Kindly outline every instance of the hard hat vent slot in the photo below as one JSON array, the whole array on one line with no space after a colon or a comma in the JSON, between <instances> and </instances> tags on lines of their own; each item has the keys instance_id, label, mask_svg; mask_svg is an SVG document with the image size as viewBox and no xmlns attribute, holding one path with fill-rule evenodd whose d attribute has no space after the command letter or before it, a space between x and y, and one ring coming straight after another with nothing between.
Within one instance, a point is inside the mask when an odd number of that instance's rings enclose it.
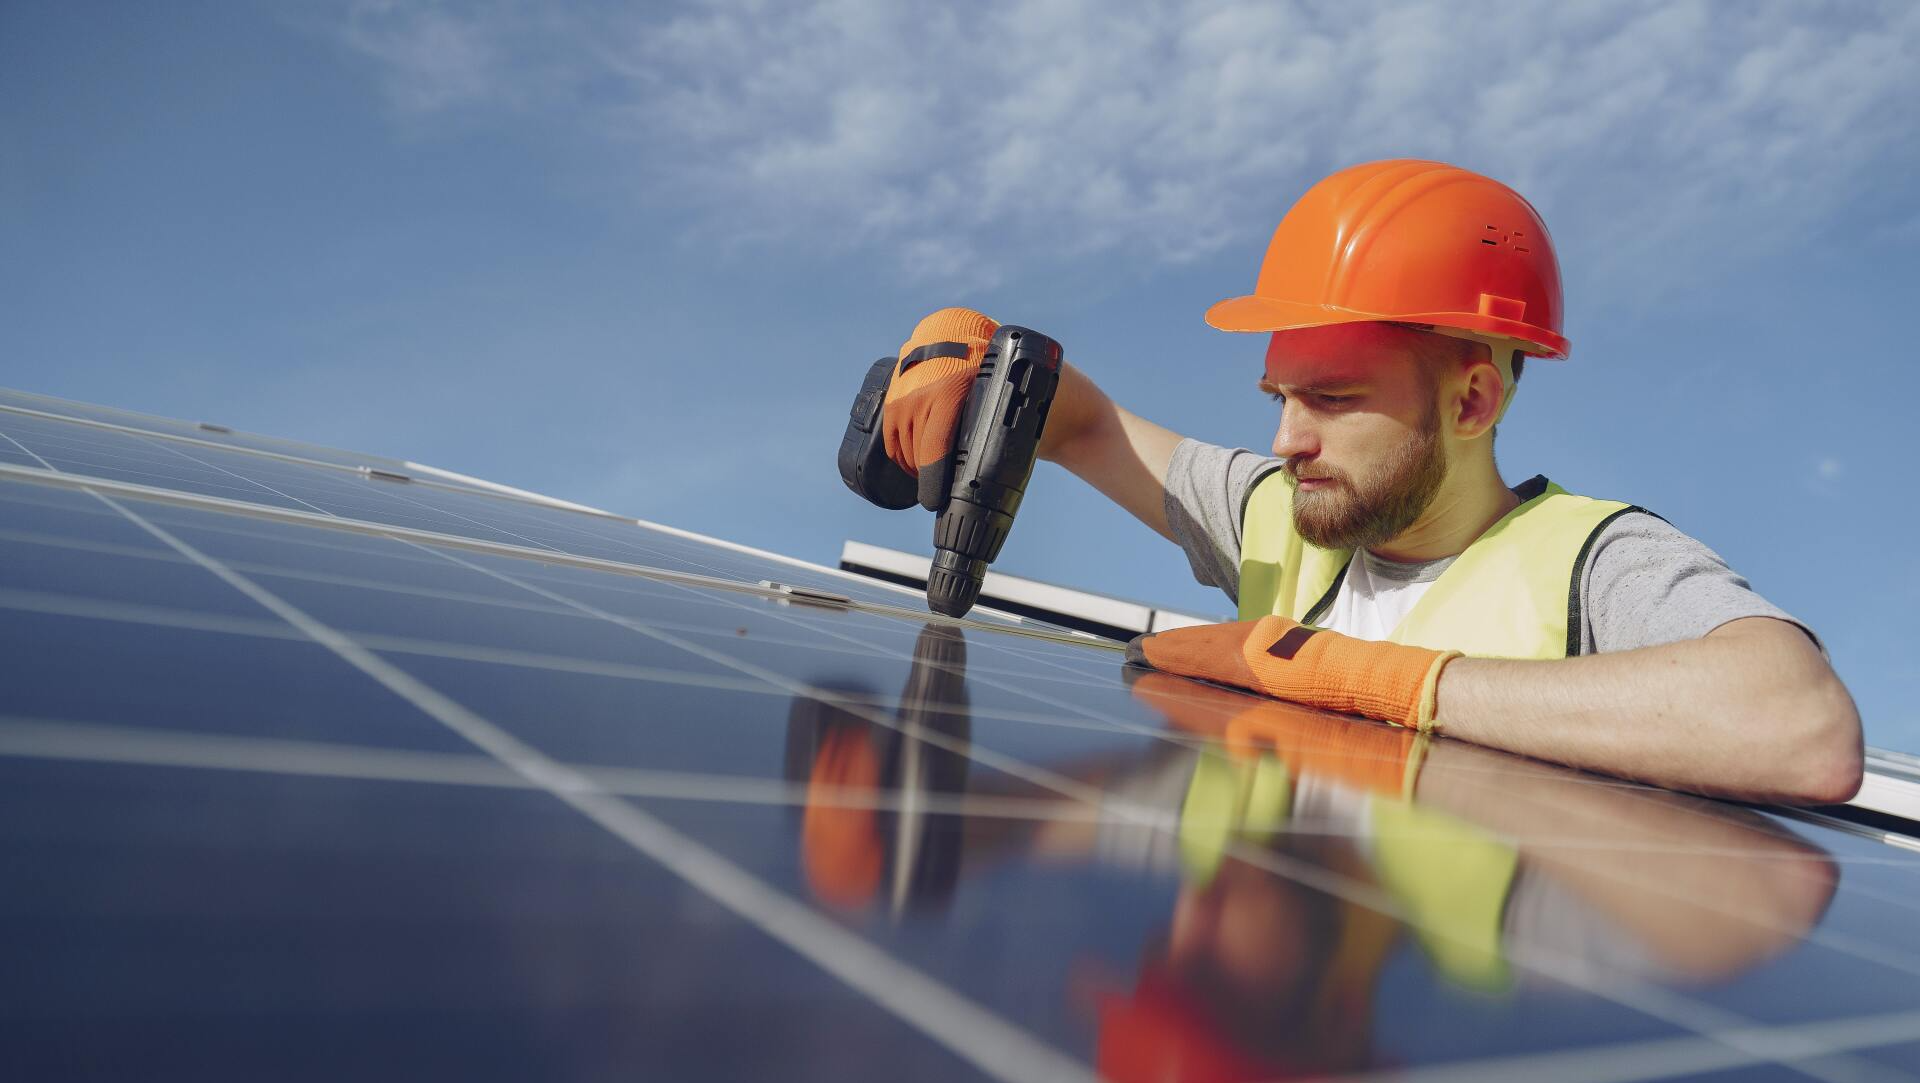
<instances>
[{"instance_id":1,"label":"hard hat vent slot","mask_svg":"<svg viewBox=\"0 0 1920 1083\"><path fill-rule=\"evenodd\" d=\"M1503 231L1497 225L1489 224L1485 227L1494 236L1482 236L1480 244L1498 247L1504 244L1511 247L1514 252L1524 254L1531 250L1521 242L1525 239L1525 233L1519 230Z\"/></svg>"}]
</instances>

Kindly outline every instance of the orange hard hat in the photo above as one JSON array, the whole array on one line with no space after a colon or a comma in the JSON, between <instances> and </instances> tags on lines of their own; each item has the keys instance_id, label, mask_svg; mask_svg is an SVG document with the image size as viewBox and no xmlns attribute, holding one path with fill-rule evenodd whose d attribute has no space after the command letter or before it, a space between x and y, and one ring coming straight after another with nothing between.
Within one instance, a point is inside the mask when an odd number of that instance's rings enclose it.
<instances>
[{"instance_id":1,"label":"orange hard hat","mask_svg":"<svg viewBox=\"0 0 1920 1083\"><path fill-rule=\"evenodd\" d=\"M1365 163L1333 174L1311 187L1283 217L1267 250L1253 294L1219 302L1206 313L1207 323L1226 331L1268 332L1363 321L1410 323L1511 344L1523 353L1552 358L1567 357L1570 344L1562 332L1562 293L1558 267L1546 226L1534 208L1512 188L1479 174L1438 162L1404 159Z\"/></svg>"}]
</instances>

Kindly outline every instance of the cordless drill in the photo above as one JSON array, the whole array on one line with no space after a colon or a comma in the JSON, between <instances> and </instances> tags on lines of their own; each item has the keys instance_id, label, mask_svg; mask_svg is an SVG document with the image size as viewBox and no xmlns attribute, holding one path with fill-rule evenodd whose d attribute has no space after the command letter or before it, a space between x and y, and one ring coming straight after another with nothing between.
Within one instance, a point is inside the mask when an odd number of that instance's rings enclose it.
<instances>
[{"instance_id":1,"label":"cordless drill","mask_svg":"<svg viewBox=\"0 0 1920 1083\"><path fill-rule=\"evenodd\" d=\"M1047 415L1057 389L1063 354L1060 344L1044 334L1018 326L1002 325L988 345L956 429L953 474L946 506L937 515L934 532L935 553L926 588L931 610L954 618L966 614L977 600L989 563L999 556L1030 478ZM855 399L838 456L840 473L851 490L880 507L900 510L917 504L917 481L886 454L881 423L883 405L896 360L884 356L872 364Z\"/></svg>"}]
</instances>

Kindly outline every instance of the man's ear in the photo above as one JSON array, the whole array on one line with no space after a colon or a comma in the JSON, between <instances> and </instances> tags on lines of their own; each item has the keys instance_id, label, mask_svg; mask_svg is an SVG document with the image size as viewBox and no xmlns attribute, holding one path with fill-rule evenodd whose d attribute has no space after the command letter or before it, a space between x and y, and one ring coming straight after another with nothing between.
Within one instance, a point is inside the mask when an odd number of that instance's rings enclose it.
<instances>
[{"instance_id":1,"label":"man's ear","mask_svg":"<svg viewBox=\"0 0 1920 1083\"><path fill-rule=\"evenodd\" d=\"M1453 419L1454 435L1461 440L1475 439L1491 431L1500 418L1506 398L1507 384L1501 370L1483 353L1476 351L1477 356L1468 364L1464 372L1464 383L1458 387L1455 400L1456 405Z\"/></svg>"}]
</instances>

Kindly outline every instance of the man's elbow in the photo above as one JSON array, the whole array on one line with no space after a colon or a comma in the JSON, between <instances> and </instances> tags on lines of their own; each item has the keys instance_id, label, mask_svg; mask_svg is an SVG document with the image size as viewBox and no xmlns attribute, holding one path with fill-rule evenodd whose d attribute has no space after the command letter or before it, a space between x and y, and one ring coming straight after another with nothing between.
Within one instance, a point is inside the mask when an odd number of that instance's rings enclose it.
<instances>
[{"instance_id":1,"label":"man's elbow","mask_svg":"<svg viewBox=\"0 0 1920 1083\"><path fill-rule=\"evenodd\" d=\"M1787 710L1775 722L1786 738L1775 757L1780 792L1775 799L1778 803L1796 805L1827 805L1847 802L1857 793L1863 781L1864 755L1860 717L1855 703L1839 678L1823 665L1824 674L1783 698Z\"/></svg>"}]
</instances>

